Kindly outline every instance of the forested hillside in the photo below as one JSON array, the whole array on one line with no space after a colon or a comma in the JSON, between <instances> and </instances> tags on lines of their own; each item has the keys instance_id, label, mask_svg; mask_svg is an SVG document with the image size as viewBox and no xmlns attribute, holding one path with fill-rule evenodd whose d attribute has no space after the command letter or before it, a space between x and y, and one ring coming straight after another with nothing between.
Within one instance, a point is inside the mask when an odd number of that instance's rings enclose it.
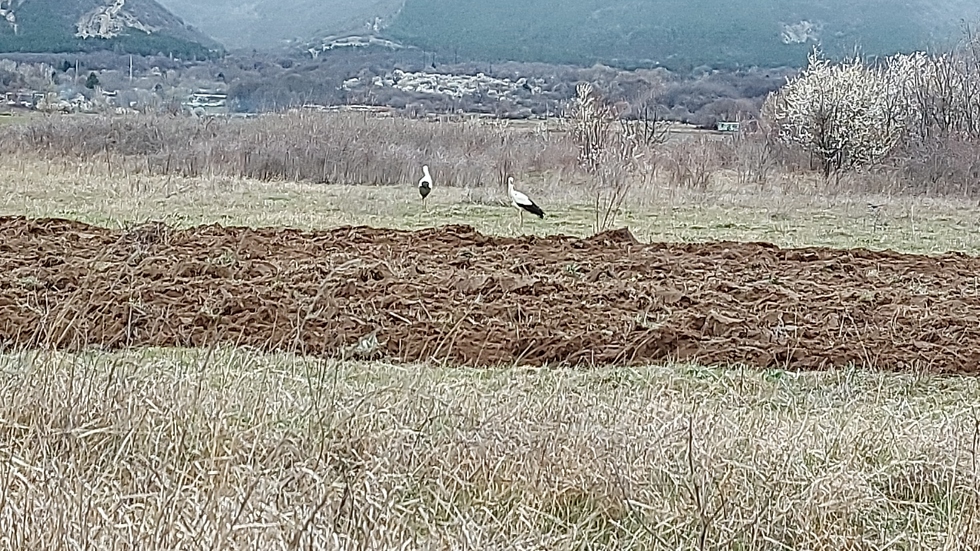
<instances>
[{"instance_id":1,"label":"forested hillside","mask_svg":"<svg viewBox=\"0 0 980 551\"><path fill-rule=\"evenodd\" d=\"M813 45L819 44L829 55L842 55L858 49L867 54L887 54L938 45L958 34L960 21L980 16L980 5L962 0L934 3L923 0L865 0L858 2L839 0L742 0L735 2L707 0L572 0L558 4L543 0L408 0L388 32L393 39L439 53L445 58L506 59L560 63L585 63L601 62L622 65L661 65L677 69L708 64L713 67L800 65Z\"/></svg>"},{"instance_id":2,"label":"forested hillside","mask_svg":"<svg viewBox=\"0 0 980 551\"><path fill-rule=\"evenodd\" d=\"M5 9L16 17L16 24L0 18L0 51L58 51L108 49L141 53L175 53L184 57L199 57L217 46L204 37L204 33L230 48L289 50L299 53L342 36L376 37L424 50L438 62L510 60L585 65L601 63L622 67L663 66L671 69L800 66L811 48L817 44L831 57L855 52L876 55L930 48L944 48L962 35L963 23L980 21L980 5L973 0L861 0L615 0L569 0L559 3L548 0L210 0L124 0L0 0L0 17ZM76 33L79 20L113 4L124 4L122 31L110 39L79 38ZM184 21L205 33L188 28Z\"/></svg>"},{"instance_id":3,"label":"forested hillside","mask_svg":"<svg viewBox=\"0 0 980 551\"><path fill-rule=\"evenodd\" d=\"M397 13L402 4L400 0L160 0L162 4L190 23L229 48L249 48L266 49L283 47L289 42L301 42L338 33L364 33L373 32L376 18L387 19Z\"/></svg>"},{"instance_id":4,"label":"forested hillside","mask_svg":"<svg viewBox=\"0 0 980 551\"><path fill-rule=\"evenodd\" d=\"M221 46L211 39L189 27L154 0L130 0L108 3L101 0L16 0L4 3L4 17L0 18L0 52L59 52L107 50L139 54L161 54L187 58L202 58L210 55Z\"/></svg>"}]
</instances>

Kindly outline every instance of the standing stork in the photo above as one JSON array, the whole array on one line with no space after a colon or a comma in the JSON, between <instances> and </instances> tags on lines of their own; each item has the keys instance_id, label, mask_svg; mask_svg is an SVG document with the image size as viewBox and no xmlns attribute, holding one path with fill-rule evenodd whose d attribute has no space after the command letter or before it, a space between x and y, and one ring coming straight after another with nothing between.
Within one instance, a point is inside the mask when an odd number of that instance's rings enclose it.
<instances>
[{"instance_id":1,"label":"standing stork","mask_svg":"<svg viewBox=\"0 0 980 551\"><path fill-rule=\"evenodd\" d=\"M542 209L531 200L528 196L521 192L514 189L514 177L508 177L508 192L512 201L512 206L518 209L520 215L521 225L523 229L523 212L526 211L543 219L544 213Z\"/></svg>"},{"instance_id":2,"label":"standing stork","mask_svg":"<svg viewBox=\"0 0 980 551\"><path fill-rule=\"evenodd\" d=\"M424 175L419 181L418 185L423 207L425 206L425 200L431 191L433 181L427 165L423 165L422 167Z\"/></svg>"}]
</instances>

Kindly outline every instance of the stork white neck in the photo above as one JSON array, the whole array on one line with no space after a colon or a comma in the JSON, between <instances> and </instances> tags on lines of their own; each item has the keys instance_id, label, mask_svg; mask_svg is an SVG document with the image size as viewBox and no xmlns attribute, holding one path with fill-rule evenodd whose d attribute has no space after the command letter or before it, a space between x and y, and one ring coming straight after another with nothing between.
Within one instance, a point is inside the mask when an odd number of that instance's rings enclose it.
<instances>
[{"instance_id":1,"label":"stork white neck","mask_svg":"<svg viewBox=\"0 0 980 551\"><path fill-rule=\"evenodd\" d=\"M424 175L431 178L429 171L429 169L427 165L423 165L423 167L422 167Z\"/></svg>"}]
</instances>

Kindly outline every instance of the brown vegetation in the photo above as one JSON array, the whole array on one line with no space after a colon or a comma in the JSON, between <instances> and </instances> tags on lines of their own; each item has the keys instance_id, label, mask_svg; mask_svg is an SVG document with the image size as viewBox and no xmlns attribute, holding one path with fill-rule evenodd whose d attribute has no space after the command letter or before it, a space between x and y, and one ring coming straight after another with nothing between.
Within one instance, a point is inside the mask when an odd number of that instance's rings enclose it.
<instances>
[{"instance_id":1,"label":"brown vegetation","mask_svg":"<svg viewBox=\"0 0 980 551\"><path fill-rule=\"evenodd\" d=\"M980 395L977 378L917 376L855 370L802 374L678 366L587 370L537 369L480 370L317 360L220 348L204 350L142 350L119 354L26 353L0 356L0 535L0 542L9 549L320 549L503 550L648 549L652 551L715 549L840 551L888 548L969 550L980 544L977 491L977 417L970 407Z\"/></svg>"},{"instance_id":2,"label":"brown vegetation","mask_svg":"<svg viewBox=\"0 0 980 551\"><path fill-rule=\"evenodd\" d=\"M436 186L464 187L475 191L504 184L506 174L543 180L558 187L585 185L587 189L618 189L623 192L601 202L606 207L622 205L628 190L654 185L705 189L717 178L734 178L740 183L763 188L776 182L799 181L805 174L820 168L804 151L775 141L767 128L725 135L712 132L678 132L645 140L641 121L614 125L608 131L608 160L603 171L582 164L571 121L558 120L531 122L420 120L369 115L300 112L245 119L202 119L154 115L46 117L0 127L0 147L7 153L35 156L59 162L90 161L103 162L108 176L153 175L243 177L269 181L280 180L338 184L386 185L417 181L422 163L432 166ZM975 195L980 153L976 140L960 135L898 148L883 164L850 172L844 180L824 183L828 191L843 191ZM606 222L615 220L615 209L600 208L611 213ZM657 129L665 128L662 121L654 121Z\"/></svg>"},{"instance_id":3,"label":"brown vegetation","mask_svg":"<svg viewBox=\"0 0 980 551\"><path fill-rule=\"evenodd\" d=\"M423 163L427 163L437 175L436 186L480 187L499 183L499 169L505 167L513 174L547 171L569 165L575 154L558 133L534 128L516 131L477 121L465 123L439 123L396 118L376 118L366 115L301 113L289 115L269 115L256 119L207 120L160 116L92 117L61 117L32 121L27 126L5 127L0 135L0 145L5 151L39 155L51 159L104 159L108 171L117 175L149 173L189 176L212 175L341 184L387 185L417 180Z\"/></svg>"}]
</instances>

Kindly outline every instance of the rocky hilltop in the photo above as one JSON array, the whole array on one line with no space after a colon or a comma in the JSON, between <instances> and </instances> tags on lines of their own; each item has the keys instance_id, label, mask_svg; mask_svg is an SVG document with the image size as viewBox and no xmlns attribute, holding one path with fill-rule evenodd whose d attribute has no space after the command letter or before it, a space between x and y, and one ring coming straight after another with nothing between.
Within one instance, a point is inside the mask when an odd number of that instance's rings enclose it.
<instances>
[{"instance_id":1,"label":"rocky hilltop","mask_svg":"<svg viewBox=\"0 0 980 551\"><path fill-rule=\"evenodd\" d=\"M188 25L154 0L0 0L0 52L52 52L91 51L104 49L143 54L168 54L184 57L204 57L221 48L216 42Z\"/></svg>"}]
</instances>

